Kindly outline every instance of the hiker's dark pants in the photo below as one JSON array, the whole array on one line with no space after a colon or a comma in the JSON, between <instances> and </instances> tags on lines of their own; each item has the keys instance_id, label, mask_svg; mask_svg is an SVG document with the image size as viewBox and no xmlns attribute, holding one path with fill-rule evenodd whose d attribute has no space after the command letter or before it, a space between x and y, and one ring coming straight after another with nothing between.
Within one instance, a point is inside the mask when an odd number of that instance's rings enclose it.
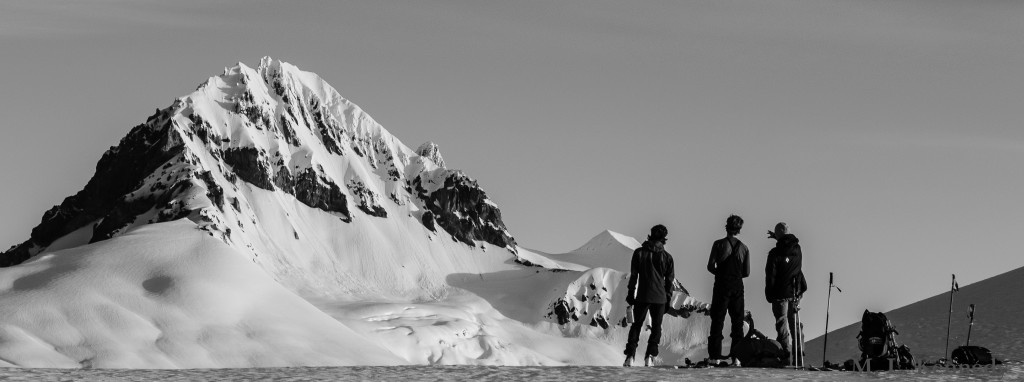
<instances>
[{"instance_id":1,"label":"hiker's dark pants","mask_svg":"<svg viewBox=\"0 0 1024 382\"><path fill-rule=\"evenodd\" d=\"M722 345L725 314L729 314L731 322L731 330L730 337L733 343L738 343L744 336L743 329L744 307L744 291L742 279L730 280L720 280L716 278L714 286L710 312L712 322L708 342L709 359L722 358Z\"/></svg>"},{"instance_id":2,"label":"hiker's dark pants","mask_svg":"<svg viewBox=\"0 0 1024 382\"><path fill-rule=\"evenodd\" d=\"M647 314L650 313L651 319L651 331L645 356L651 356L656 357L659 353L658 349L662 331L662 324L663 316L666 311L666 304L647 303L637 302L633 307L635 320L629 331L627 344L624 353L625 355L635 357L635 353L638 346L641 332L644 325Z\"/></svg>"},{"instance_id":3,"label":"hiker's dark pants","mask_svg":"<svg viewBox=\"0 0 1024 382\"><path fill-rule=\"evenodd\" d=\"M796 322L795 318L799 304L799 298L790 298L786 299L776 300L772 302L772 310L776 320L775 326L777 333L777 340L787 351L792 350L792 333L796 333Z\"/></svg>"}]
</instances>

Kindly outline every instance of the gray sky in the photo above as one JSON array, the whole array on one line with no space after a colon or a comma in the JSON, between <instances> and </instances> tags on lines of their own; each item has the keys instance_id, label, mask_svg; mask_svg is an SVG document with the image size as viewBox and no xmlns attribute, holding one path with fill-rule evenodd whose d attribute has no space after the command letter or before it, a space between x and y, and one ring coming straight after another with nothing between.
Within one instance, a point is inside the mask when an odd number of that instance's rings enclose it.
<instances>
[{"instance_id":1,"label":"gray sky","mask_svg":"<svg viewBox=\"0 0 1024 382\"><path fill-rule=\"evenodd\" d=\"M506 223L521 245L551 252L569 251L605 228L643 238L651 224L666 223L680 278L697 296L710 300L711 276L703 269L712 241L722 235L725 216L737 212L748 221L742 237L754 254L752 278L747 282L747 306L770 331L770 310L762 295L764 257L773 242L763 236L779 220L787 221L802 241L811 292L804 303L809 336L822 333L828 271L833 271L845 292L833 298L832 328L859 320L862 309L888 310L947 290L950 272L966 284L1024 265L1019 239L1024 231L1024 22L1024 2L1010 1L492 1L387 1L341 2L45 0L8 0L0 4L0 128L0 174L5 181L0 193L0 246L22 242L46 209L84 187L102 153L147 116L239 60L254 66L266 54L319 74L409 146L435 140L450 166L467 170L501 207Z\"/></svg>"}]
</instances>

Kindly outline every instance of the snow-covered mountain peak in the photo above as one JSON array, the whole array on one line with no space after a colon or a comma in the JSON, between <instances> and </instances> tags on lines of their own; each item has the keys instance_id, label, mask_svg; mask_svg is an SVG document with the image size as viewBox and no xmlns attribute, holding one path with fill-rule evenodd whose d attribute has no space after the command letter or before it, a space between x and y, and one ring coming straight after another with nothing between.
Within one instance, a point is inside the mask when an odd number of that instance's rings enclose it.
<instances>
[{"instance_id":1,"label":"snow-covered mountain peak","mask_svg":"<svg viewBox=\"0 0 1024 382\"><path fill-rule=\"evenodd\" d=\"M641 243L631 236L626 235L609 230L605 230L592 238L582 246L571 252L577 254L602 254L616 251L620 251L624 248L630 251L640 247Z\"/></svg>"},{"instance_id":2,"label":"snow-covered mountain peak","mask_svg":"<svg viewBox=\"0 0 1024 382\"><path fill-rule=\"evenodd\" d=\"M119 236L142 225L184 218L247 255L279 279L293 278L300 288L353 277L351 272L383 272L404 267L406 274L382 287L400 291L421 287L423 279L441 286L445 272L432 270L440 266L458 270L467 261L454 258L441 261L429 257L471 251L490 246L507 249L505 259L515 254L515 241L505 227L496 203L490 200L476 181L463 172L447 168L435 144L421 146L424 155L409 148L320 77L280 60L264 57L255 69L240 63L203 82L194 92L178 99L131 130L117 146L111 148L98 163L96 173L83 190L47 212L28 240L0 255L0 265L15 265L59 242L64 248ZM311 276L294 272L323 273Z\"/></svg>"}]
</instances>

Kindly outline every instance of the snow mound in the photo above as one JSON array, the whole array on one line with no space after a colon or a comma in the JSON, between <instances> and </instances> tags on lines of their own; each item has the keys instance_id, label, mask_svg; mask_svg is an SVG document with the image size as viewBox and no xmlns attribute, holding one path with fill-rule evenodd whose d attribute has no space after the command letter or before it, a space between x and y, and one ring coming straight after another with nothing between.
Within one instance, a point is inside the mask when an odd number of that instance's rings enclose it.
<instances>
[{"instance_id":1,"label":"snow mound","mask_svg":"<svg viewBox=\"0 0 1024 382\"><path fill-rule=\"evenodd\" d=\"M4 366L130 368L187 368L328 365L397 364L402 359L325 314L295 294L278 285L257 266L220 241L199 230L188 220L149 225L103 242L46 254L22 265L0 270L0 360Z\"/></svg>"}]
</instances>

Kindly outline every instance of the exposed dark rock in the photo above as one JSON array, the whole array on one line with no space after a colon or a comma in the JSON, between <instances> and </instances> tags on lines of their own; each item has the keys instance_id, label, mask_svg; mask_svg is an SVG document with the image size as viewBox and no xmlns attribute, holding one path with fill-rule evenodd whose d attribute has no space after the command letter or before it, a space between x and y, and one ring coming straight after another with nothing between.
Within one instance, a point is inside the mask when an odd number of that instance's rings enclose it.
<instances>
[{"instance_id":1,"label":"exposed dark rock","mask_svg":"<svg viewBox=\"0 0 1024 382\"><path fill-rule=\"evenodd\" d=\"M433 232L436 232L435 221L434 214L429 210L424 212L421 218L422 222L426 228Z\"/></svg>"},{"instance_id":2,"label":"exposed dark rock","mask_svg":"<svg viewBox=\"0 0 1024 382\"><path fill-rule=\"evenodd\" d=\"M571 318L575 317L574 310L569 303L560 297L554 304L554 312L557 318L558 325L563 325L568 323Z\"/></svg>"},{"instance_id":3,"label":"exposed dark rock","mask_svg":"<svg viewBox=\"0 0 1024 382\"><path fill-rule=\"evenodd\" d=\"M594 318L590 321L590 326L599 326L603 329L608 329L609 325L606 319L600 314L596 314Z\"/></svg>"},{"instance_id":4,"label":"exposed dark rock","mask_svg":"<svg viewBox=\"0 0 1024 382\"><path fill-rule=\"evenodd\" d=\"M274 176L274 184L283 191L296 197L299 201L308 206L330 212L342 213L344 221L349 222L351 218L347 203L347 199L338 186L328 179L320 175L312 168L308 168L297 175L292 175L283 165Z\"/></svg>"},{"instance_id":5,"label":"exposed dark rock","mask_svg":"<svg viewBox=\"0 0 1024 382\"><path fill-rule=\"evenodd\" d=\"M172 142L172 127L169 119L152 118L151 123L136 126L114 147L107 151L97 163L96 172L84 188L74 195L67 198L59 205L52 208L44 214L41 223L33 229L30 239L20 245L0 254L0 266L14 265L26 260L33 254L31 248L45 248L55 240L88 224L111 214L115 214L115 220L118 212L114 211L122 201L123 197L141 186L143 180L162 166L169 160L182 152L185 147L179 142Z\"/></svg>"},{"instance_id":6,"label":"exposed dark rock","mask_svg":"<svg viewBox=\"0 0 1024 382\"><path fill-rule=\"evenodd\" d=\"M417 176L412 182L419 198L424 201L424 206L432 212L441 227L466 244L475 245L472 240L480 240L504 248L515 248L515 240L508 234L497 207L487 201L486 193L478 186L477 182L459 171L453 171L445 178L443 186L429 194L422 184L422 176Z\"/></svg>"},{"instance_id":7,"label":"exposed dark rock","mask_svg":"<svg viewBox=\"0 0 1024 382\"><path fill-rule=\"evenodd\" d=\"M341 134L341 129L330 120L318 101L314 99L311 105L313 122L326 149L333 154L343 155L341 142L343 140Z\"/></svg>"},{"instance_id":8,"label":"exposed dark rock","mask_svg":"<svg viewBox=\"0 0 1024 382\"><path fill-rule=\"evenodd\" d=\"M207 189L207 196L214 204L217 208L223 211L224 209L224 193L223 188L216 183L211 172L209 171L202 171L196 175L198 179L204 182Z\"/></svg>"},{"instance_id":9,"label":"exposed dark rock","mask_svg":"<svg viewBox=\"0 0 1024 382\"><path fill-rule=\"evenodd\" d=\"M155 203L152 198L142 198L134 200L121 200L103 219L95 228L92 236L89 242L91 243L112 238L115 234L135 221L137 216L151 209Z\"/></svg>"},{"instance_id":10,"label":"exposed dark rock","mask_svg":"<svg viewBox=\"0 0 1024 382\"><path fill-rule=\"evenodd\" d=\"M351 178L347 185L349 190L357 200L356 201L358 208L369 215L383 218L387 216L386 210L378 204L376 195L361 182Z\"/></svg>"},{"instance_id":11,"label":"exposed dark rock","mask_svg":"<svg viewBox=\"0 0 1024 382\"><path fill-rule=\"evenodd\" d=\"M270 177L269 165L267 161L260 151L253 147L243 147L224 150L223 157L225 162L233 168L233 172L244 181L264 190L273 190L273 183Z\"/></svg>"}]
</instances>

